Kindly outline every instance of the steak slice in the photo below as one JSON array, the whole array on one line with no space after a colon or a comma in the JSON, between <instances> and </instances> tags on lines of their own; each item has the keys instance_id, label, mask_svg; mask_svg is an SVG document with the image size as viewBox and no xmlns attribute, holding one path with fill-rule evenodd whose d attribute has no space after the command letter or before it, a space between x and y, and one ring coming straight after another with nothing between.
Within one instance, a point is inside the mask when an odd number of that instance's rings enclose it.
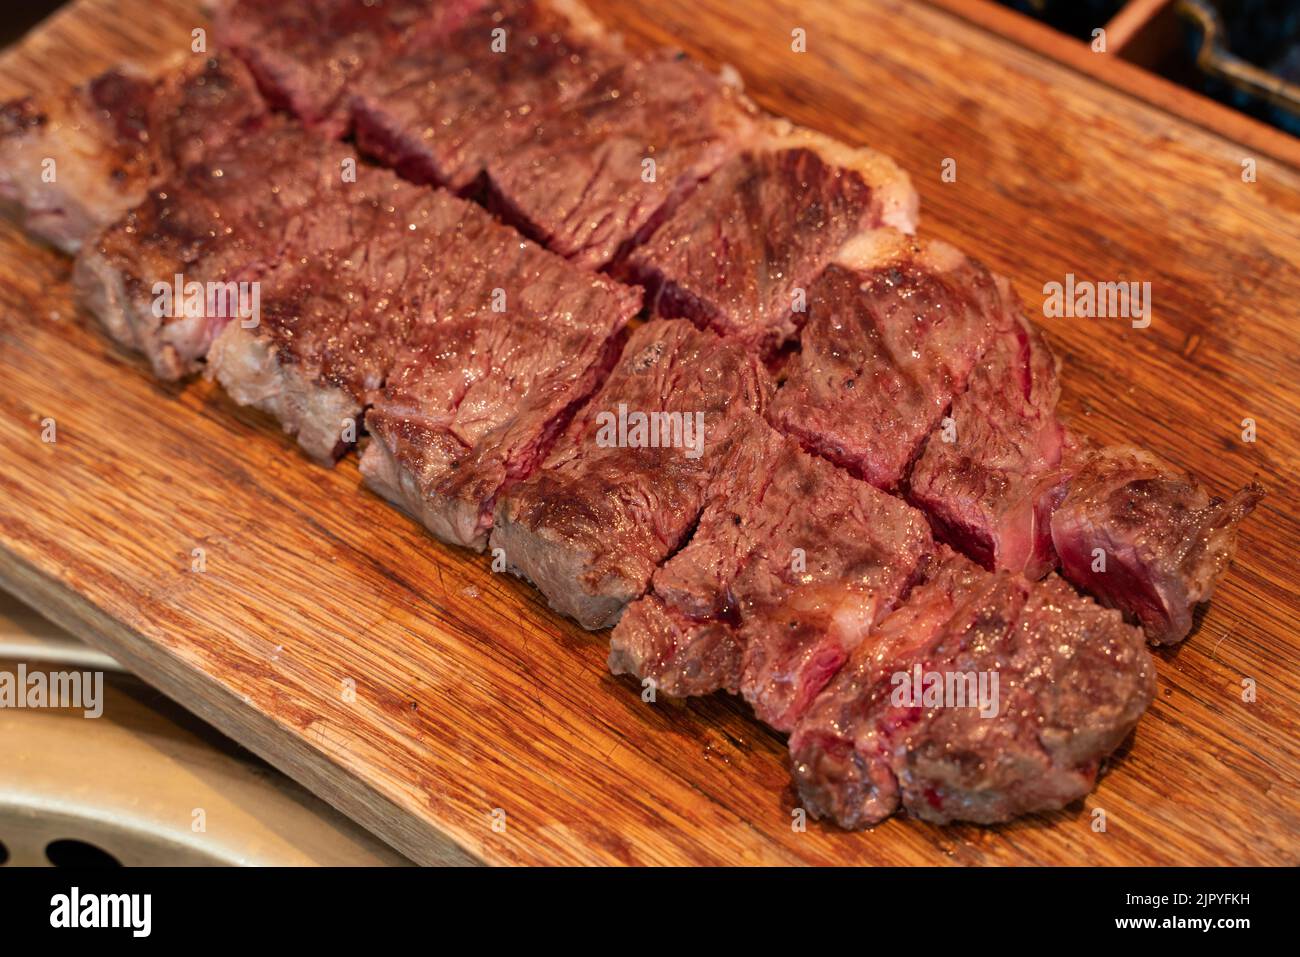
<instances>
[{"instance_id":1,"label":"steak slice","mask_svg":"<svg viewBox=\"0 0 1300 957\"><path fill-rule=\"evenodd\" d=\"M42 103L30 96L0 105L0 199L17 203L24 211L24 227L69 254L143 200L151 185L198 160L203 153L244 135L264 119L265 106L248 71L234 58L187 57L173 62L154 78L126 67L109 70L63 96Z\"/></svg>"},{"instance_id":2,"label":"steak slice","mask_svg":"<svg viewBox=\"0 0 1300 957\"><path fill-rule=\"evenodd\" d=\"M952 555L858 646L853 655L809 709L790 737L793 770L803 806L816 817L831 818L845 828L870 827L901 808L914 816L940 824L958 820L989 824L1032 812L1060 808L1085 795L1095 783L1102 760L1124 741L1150 702L1154 691L1154 668L1139 631L1123 623L1119 615L1078 596L1055 575L1037 584L1007 572L989 574L961 556Z\"/></svg>"},{"instance_id":3,"label":"steak slice","mask_svg":"<svg viewBox=\"0 0 1300 957\"><path fill-rule=\"evenodd\" d=\"M367 424L374 436L361 463L369 486L420 517L441 539L483 548L496 494L505 482L528 473L573 406L591 392L614 360L613 338L639 307L639 292L584 272L528 242L480 207L446 193L378 176L379 191L372 194L357 184L332 223L316 225L314 256L293 256L265 277L266 299L258 327L227 324L209 352L209 370L237 401L269 411L317 461L330 462L355 440L358 415L374 402Z\"/></svg>"},{"instance_id":4,"label":"steak slice","mask_svg":"<svg viewBox=\"0 0 1300 957\"><path fill-rule=\"evenodd\" d=\"M1173 469L1146 451L1128 447L1084 448L1068 464L1069 490L1051 518L1051 536L1065 577L1109 606L1120 609L1140 623L1150 641L1158 645L1178 643L1191 631L1195 606L1209 600L1215 586L1230 565L1235 549L1237 527L1264 495L1264 488L1254 482L1226 500L1212 496L1190 475Z\"/></svg>"},{"instance_id":5,"label":"steak slice","mask_svg":"<svg viewBox=\"0 0 1300 957\"><path fill-rule=\"evenodd\" d=\"M682 322L656 320L633 332L614 371L585 408L576 415L540 468L499 498L490 546L501 549L512 571L536 584L555 609L572 617L589 630L614 625L626 604L644 592L656 568L687 538L703 507L710 482L725 463L745 410L763 411L770 393L770 381L758 360L743 349Z\"/></svg>"},{"instance_id":6,"label":"steak slice","mask_svg":"<svg viewBox=\"0 0 1300 957\"><path fill-rule=\"evenodd\" d=\"M214 31L218 44L246 62L269 100L327 136L339 136L346 131L348 120L348 95L356 82L412 44L445 36L483 4L484 0L298 0L292 3L266 3L253 0L220 0L215 4Z\"/></svg>"},{"instance_id":7,"label":"steak slice","mask_svg":"<svg viewBox=\"0 0 1300 957\"><path fill-rule=\"evenodd\" d=\"M360 148L412 181L465 190L476 184L490 159L509 152L554 108L580 92L617 59L615 42L577 0L507 0L487 6L467 18L450 36L433 44L411 43L403 54L383 63L356 84L350 106Z\"/></svg>"},{"instance_id":8,"label":"steak slice","mask_svg":"<svg viewBox=\"0 0 1300 957\"><path fill-rule=\"evenodd\" d=\"M696 530L689 543L654 574L651 591L630 606L611 635L610 670L653 679L657 688L672 696L703 694L722 689L743 694L761 720L786 732L849 655L859 639L894 606L921 571L933 548L928 526L919 511L809 454L756 417L725 468L716 477Z\"/></svg>"},{"instance_id":9,"label":"steak slice","mask_svg":"<svg viewBox=\"0 0 1300 957\"><path fill-rule=\"evenodd\" d=\"M978 360L997 333L1017 321L1008 283L942 242L919 243L890 229L863 233L844 247L810 290L800 352L786 364L786 380L772 405L772 423L813 451L883 489L894 489L907 473L924 440L966 384Z\"/></svg>"},{"instance_id":10,"label":"steak slice","mask_svg":"<svg viewBox=\"0 0 1300 957\"><path fill-rule=\"evenodd\" d=\"M641 58L619 62L579 95L532 124L528 136L495 154L487 164L488 203L526 234L581 265L598 269L647 238L688 192L723 163L753 133L755 110L736 89L676 51L659 51Z\"/></svg>"},{"instance_id":11,"label":"steak slice","mask_svg":"<svg viewBox=\"0 0 1300 957\"><path fill-rule=\"evenodd\" d=\"M626 272L648 288L656 313L664 317L685 316L724 335L735 335L766 346L777 346L795 335L809 286L848 240L863 229L888 225L910 233L915 228L918 199L907 177L891 160L869 149L853 149L822 135L778 121L684 201L647 244L631 254Z\"/></svg>"},{"instance_id":12,"label":"steak slice","mask_svg":"<svg viewBox=\"0 0 1300 957\"><path fill-rule=\"evenodd\" d=\"M217 332L232 318L228 310L211 310L208 301L160 310L156 283L171 286L178 275L187 283L251 283L290 253L310 257L313 238L324 239L330 233L311 224L336 222L354 184L344 183L340 165L349 151L288 123L272 123L265 129L224 146L148 194L143 202L81 250L73 272L77 297L122 345L144 352L159 377L173 380L196 370ZM392 178L390 173L376 172L374 176Z\"/></svg>"},{"instance_id":13,"label":"steak slice","mask_svg":"<svg viewBox=\"0 0 1300 957\"><path fill-rule=\"evenodd\" d=\"M527 241L478 210L492 227L479 242L460 242L435 261L441 281L455 290L450 317L417 329L396 357L383 393L365 419L372 438L360 462L369 487L410 511L440 540L481 550L486 546L495 504L503 488L532 474L576 409L596 390L616 361L623 328L640 308L640 291L585 272Z\"/></svg>"},{"instance_id":14,"label":"steak slice","mask_svg":"<svg viewBox=\"0 0 1300 957\"><path fill-rule=\"evenodd\" d=\"M1065 433L1055 414L1060 392L1059 363L1037 330L1023 318L994 342L971 377L966 391L954 400L949 417L930 436L910 478L909 499L927 513L940 536L988 569L1018 571L1033 579L1041 578L1055 563L1049 518L1063 491L1060 469Z\"/></svg>"},{"instance_id":15,"label":"steak slice","mask_svg":"<svg viewBox=\"0 0 1300 957\"><path fill-rule=\"evenodd\" d=\"M312 248L310 255L299 254L297 245L283 263L263 277L264 300L259 324L228 323L207 353L209 372L239 404L254 406L273 415L313 459L329 464L356 440L361 413L383 387L403 343L420 324L436 319L453 289L442 264L460 229L495 225L484 211L447 194L405 183L386 173L368 169L346 195L346 204L335 204L330 222L313 222L310 235L301 240Z\"/></svg>"}]
</instances>

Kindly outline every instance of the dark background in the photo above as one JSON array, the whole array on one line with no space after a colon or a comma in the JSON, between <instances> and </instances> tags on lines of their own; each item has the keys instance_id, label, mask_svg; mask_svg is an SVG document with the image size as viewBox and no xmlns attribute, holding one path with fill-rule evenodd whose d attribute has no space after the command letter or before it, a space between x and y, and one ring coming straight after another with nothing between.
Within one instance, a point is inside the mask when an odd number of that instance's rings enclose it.
<instances>
[{"instance_id":1,"label":"dark background","mask_svg":"<svg viewBox=\"0 0 1300 957\"><path fill-rule=\"evenodd\" d=\"M0 47L7 46L20 38L41 20L62 5L65 0L27 0L23 3L9 3L0 20Z\"/></svg>"}]
</instances>

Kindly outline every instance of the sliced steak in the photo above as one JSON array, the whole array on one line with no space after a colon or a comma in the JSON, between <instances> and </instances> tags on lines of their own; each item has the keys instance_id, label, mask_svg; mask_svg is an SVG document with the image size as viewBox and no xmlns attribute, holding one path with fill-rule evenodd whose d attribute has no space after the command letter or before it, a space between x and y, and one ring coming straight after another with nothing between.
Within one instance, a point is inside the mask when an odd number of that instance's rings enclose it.
<instances>
[{"instance_id":1,"label":"sliced steak","mask_svg":"<svg viewBox=\"0 0 1300 957\"><path fill-rule=\"evenodd\" d=\"M613 373L565 431L540 469L499 498L490 545L502 549L511 570L535 583L555 608L591 630L614 625L626 604L643 593L658 565L684 542L702 510L710 482L725 462L745 411L763 411L770 392L770 381L758 360L744 350L683 322L657 321L641 326L632 334Z\"/></svg>"},{"instance_id":2,"label":"sliced steak","mask_svg":"<svg viewBox=\"0 0 1300 957\"><path fill-rule=\"evenodd\" d=\"M359 415L374 402L366 423L374 437L363 456L362 471L371 487L413 513L444 541L483 548L496 495L505 482L527 475L564 424L566 415L593 390L616 356L613 340L640 305L639 291L587 273L522 238L480 207L457 197L366 169L327 222L311 222L311 255L294 253L262 279L264 298L259 325L227 324L207 355L210 372L237 401L267 410L314 458L328 463L355 441Z\"/></svg>"},{"instance_id":3,"label":"sliced steak","mask_svg":"<svg viewBox=\"0 0 1300 957\"><path fill-rule=\"evenodd\" d=\"M481 210L448 194L405 183L388 174L366 169L328 223L313 222L310 234L300 239L312 249L305 255L297 248L262 279L263 300L260 321L254 328L242 323L227 323L208 352L208 371L239 404L252 405L275 416L311 457L328 464L356 441L361 413L382 388L403 344L420 324L435 320L451 292L449 278L440 266L465 223L500 228Z\"/></svg>"},{"instance_id":4,"label":"sliced steak","mask_svg":"<svg viewBox=\"0 0 1300 957\"><path fill-rule=\"evenodd\" d=\"M73 273L78 298L122 345L145 352L158 376L171 380L195 371L217 332L232 318L229 309L210 309L206 294L202 303L162 303L157 285L172 286L179 275L186 284L253 282L287 255L311 256L313 241L326 241L334 224L345 218L338 210L361 191L343 180L341 162L350 156L348 150L287 123L272 123L265 129L219 149L149 193L145 200L81 251ZM372 176L393 181L392 175L378 170Z\"/></svg>"},{"instance_id":5,"label":"sliced steak","mask_svg":"<svg viewBox=\"0 0 1300 957\"><path fill-rule=\"evenodd\" d=\"M479 9L448 37L433 44L410 43L404 54L386 61L354 85L352 113L359 145L368 153L413 181L465 190L476 184L490 159L510 152L548 113L589 86L599 73L617 60L616 44L577 0L508 0Z\"/></svg>"},{"instance_id":6,"label":"sliced steak","mask_svg":"<svg viewBox=\"0 0 1300 957\"><path fill-rule=\"evenodd\" d=\"M729 161L683 203L645 246L632 253L625 271L648 288L656 313L664 317L684 316L725 335L732 335L775 347L792 337L804 315L808 288L844 244L863 229L888 225L910 233L915 228L918 200L906 175L889 159L868 149L852 149L825 136L781 122L771 124L758 141Z\"/></svg>"},{"instance_id":7,"label":"sliced steak","mask_svg":"<svg viewBox=\"0 0 1300 957\"><path fill-rule=\"evenodd\" d=\"M1139 631L1125 624L1119 615L1080 597L1055 575L1036 585L1008 572L992 574L953 554L857 647L852 657L808 710L790 738L793 769L803 806L815 816L833 819L845 828L869 827L903 807L910 814L939 824L960 820L988 824L1028 813L1059 808L1085 795L1094 785L1102 760L1123 742L1153 698L1154 668Z\"/></svg>"},{"instance_id":8,"label":"sliced steak","mask_svg":"<svg viewBox=\"0 0 1300 957\"><path fill-rule=\"evenodd\" d=\"M144 199L151 185L198 160L207 151L242 136L265 118L265 106L250 75L237 60L193 56L174 61L154 78L127 68L111 69L65 95L42 103L29 96L0 106L0 198L17 203L25 213L24 227L31 233L70 253Z\"/></svg>"},{"instance_id":9,"label":"sliced steak","mask_svg":"<svg viewBox=\"0 0 1300 957\"><path fill-rule=\"evenodd\" d=\"M246 62L266 96L279 108L285 109L326 136L339 136L347 129L348 99L354 83L413 44L446 36L483 4L484 0L298 0L292 3L266 3L255 0L218 0L215 4L214 30L217 43Z\"/></svg>"},{"instance_id":10,"label":"sliced steak","mask_svg":"<svg viewBox=\"0 0 1300 957\"><path fill-rule=\"evenodd\" d=\"M872 626L894 606L921 571L933 548L927 522L917 510L807 453L757 418L713 484L696 530L689 543L654 574L651 591L630 606L611 636L610 669L654 680L658 689L674 697L723 690L742 693L763 722L787 732Z\"/></svg>"},{"instance_id":11,"label":"sliced steak","mask_svg":"<svg viewBox=\"0 0 1300 957\"><path fill-rule=\"evenodd\" d=\"M1226 500L1212 496L1191 476L1170 467L1146 451L1128 447L1083 448L1069 465L1069 490L1051 518L1051 535L1065 577L1107 605L1120 609L1137 621L1154 644L1176 644L1191 631L1195 606L1210 599L1214 587L1230 565L1235 548L1237 525L1253 510L1265 491L1255 482Z\"/></svg>"},{"instance_id":12,"label":"sliced steak","mask_svg":"<svg viewBox=\"0 0 1300 957\"><path fill-rule=\"evenodd\" d=\"M1063 491L1063 476L1060 470L1065 433L1055 414L1060 392L1059 363L1037 330L1022 318L986 352L963 393L956 398L949 415L932 433L911 475L909 498L926 512L942 537L988 569L1008 569L1038 579L1055 564L1049 518Z\"/></svg>"},{"instance_id":13,"label":"sliced steak","mask_svg":"<svg viewBox=\"0 0 1300 957\"><path fill-rule=\"evenodd\" d=\"M786 364L786 380L773 404L772 422L813 451L883 489L893 489L903 479L925 439L966 384L977 361L997 333L1017 321L1008 283L946 244L934 241L922 244L890 229L863 233L848 244L810 289L800 352Z\"/></svg>"},{"instance_id":14,"label":"sliced steak","mask_svg":"<svg viewBox=\"0 0 1300 957\"><path fill-rule=\"evenodd\" d=\"M737 90L679 53L663 51L619 63L578 96L531 125L529 135L493 156L487 165L488 203L522 231L585 267L600 268L647 238L683 197L727 159L753 134L755 110Z\"/></svg>"},{"instance_id":15,"label":"sliced steak","mask_svg":"<svg viewBox=\"0 0 1300 957\"><path fill-rule=\"evenodd\" d=\"M640 291L585 272L529 242L480 211L491 227L476 242L461 241L433 261L444 288L453 289L448 316L416 330L397 353L382 395L365 418L372 439L361 460L361 470L371 488L407 509L441 540L481 550L486 545L496 499L506 485L531 475L575 411L603 381L617 358L621 330L640 308Z\"/></svg>"}]
</instances>

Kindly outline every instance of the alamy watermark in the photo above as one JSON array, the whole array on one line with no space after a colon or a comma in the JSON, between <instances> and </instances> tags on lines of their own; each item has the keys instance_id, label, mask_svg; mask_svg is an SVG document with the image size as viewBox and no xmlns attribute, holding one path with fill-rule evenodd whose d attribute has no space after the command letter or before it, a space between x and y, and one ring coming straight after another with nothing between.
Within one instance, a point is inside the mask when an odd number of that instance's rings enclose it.
<instances>
[{"instance_id":1,"label":"alamy watermark","mask_svg":"<svg viewBox=\"0 0 1300 957\"><path fill-rule=\"evenodd\" d=\"M154 283L151 290L154 297L152 304L153 315L158 318L203 318L238 319L243 328L254 328L260 323L260 282L230 282L185 280L182 274L176 273L171 282L159 281Z\"/></svg>"},{"instance_id":2,"label":"alamy watermark","mask_svg":"<svg viewBox=\"0 0 1300 957\"><path fill-rule=\"evenodd\" d=\"M603 411L596 416L597 430L596 441L598 446L604 448L682 448L687 459L698 459L702 456L704 443L704 412L653 412L629 411L626 403L619 403L617 412Z\"/></svg>"},{"instance_id":3,"label":"alamy watermark","mask_svg":"<svg viewBox=\"0 0 1300 957\"><path fill-rule=\"evenodd\" d=\"M1078 279L1071 273L1066 275L1064 282L1049 281L1043 285L1044 300L1043 313L1046 318L1129 318L1133 328L1145 328L1151 325L1151 282L1124 281L1100 283Z\"/></svg>"},{"instance_id":4,"label":"alamy watermark","mask_svg":"<svg viewBox=\"0 0 1300 957\"><path fill-rule=\"evenodd\" d=\"M151 931L152 895L147 893L82 893L79 887L73 885L68 892L54 895L50 901L51 911L49 922L51 927L57 929L89 928L93 929L114 928L130 930L134 938L150 937Z\"/></svg>"},{"instance_id":5,"label":"alamy watermark","mask_svg":"<svg viewBox=\"0 0 1300 957\"><path fill-rule=\"evenodd\" d=\"M891 677L891 705L895 707L948 708L977 708L982 718L994 718L999 712L999 674L995 671L925 671L918 662L911 671L895 672Z\"/></svg>"},{"instance_id":6,"label":"alamy watermark","mask_svg":"<svg viewBox=\"0 0 1300 957\"><path fill-rule=\"evenodd\" d=\"M35 671L29 673L25 664L19 664L16 672L0 671L0 709L81 709L86 718L99 718L103 712L103 672L57 672Z\"/></svg>"}]
</instances>

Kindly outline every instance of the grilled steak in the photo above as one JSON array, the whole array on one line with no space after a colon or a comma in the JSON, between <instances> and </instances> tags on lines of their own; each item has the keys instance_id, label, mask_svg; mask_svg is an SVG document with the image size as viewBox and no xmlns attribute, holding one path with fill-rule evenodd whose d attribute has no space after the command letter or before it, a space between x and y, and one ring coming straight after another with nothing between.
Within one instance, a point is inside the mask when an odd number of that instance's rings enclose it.
<instances>
[{"instance_id":1,"label":"grilled steak","mask_svg":"<svg viewBox=\"0 0 1300 957\"><path fill-rule=\"evenodd\" d=\"M848 827L868 826L901 809L926 820L992 822L1069 803L1085 793L1151 700L1155 675L1136 620L1156 644L1180 641L1231 559L1237 526L1264 492L1254 483L1225 502L1139 449L1096 447L1066 434L1056 419L1058 365L1000 278L944 243L915 241L916 195L893 162L763 116L733 85L667 50L631 59L576 0L309 0L281 7L217 0L217 33L240 60L191 58L157 79L112 70L57 102L15 101L0 108L0 196L26 208L28 229L78 254L73 278L80 298L120 342L145 352L159 377L173 379L205 367L237 402L269 411L311 456L329 463L369 428L361 469L365 482L452 544L500 549L507 565L588 629L612 626L610 665L677 697L724 689L742 695L769 726L787 732L803 806ZM594 269L648 286L654 318L627 335L641 294ZM352 125L359 146L391 168L359 167L339 139ZM269 114L258 89L295 119Z\"/></svg>"},{"instance_id":2,"label":"grilled steak","mask_svg":"<svg viewBox=\"0 0 1300 957\"><path fill-rule=\"evenodd\" d=\"M208 371L236 401L271 413L314 459L328 464L355 441L361 413L382 388L402 343L414 328L436 316L438 306L444 305L444 277L438 265L465 219L491 221L485 213L449 195L404 183L387 173L365 169L347 192L335 198L328 221L313 218L281 265L265 275L259 324L227 323L208 352Z\"/></svg>"},{"instance_id":3,"label":"grilled steak","mask_svg":"<svg viewBox=\"0 0 1300 957\"><path fill-rule=\"evenodd\" d=\"M793 335L803 317L808 287L845 242L865 228L887 225L909 232L915 228L918 200L905 174L889 159L867 149L852 149L827 137L781 122L771 124L757 142L722 167L673 214L647 245L632 253L626 272L647 286L657 314L668 317L684 316L725 335L735 335L765 346L779 345Z\"/></svg>"},{"instance_id":4,"label":"grilled steak","mask_svg":"<svg viewBox=\"0 0 1300 957\"><path fill-rule=\"evenodd\" d=\"M754 109L738 91L676 52L664 51L621 63L603 73L592 86L532 126L530 134L488 162L489 203L524 232L558 253L595 269L647 238L677 203L739 147L752 134Z\"/></svg>"},{"instance_id":5,"label":"grilled steak","mask_svg":"<svg viewBox=\"0 0 1300 957\"><path fill-rule=\"evenodd\" d=\"M405 53L381 64L355 84L351 110L360 147L414 182L440 184L459 191L475 185L490 159L513 150L549 112L590 85L600 71L615 62L614 43L577 0L508 0L479 9L448 37L433 43L410 43Z\"/></svg>"},{"instance_id":6,"label":"grilled steak","mask_svg":"<svg viewBox=\"0 0 1300 957\"><path fill-rule=\"evenodd\" d=\"M353 185L343 181L340 164L349 152L291 125L278 123L239 142L227 144L159 188L80 253L73 274L79 301L97 316L117 341L146 354L159 378L174 379L194 371L218 331L230 320L231 287L226 287L224 309L213 309L205 287L198 302L171 302L171 308L160 310L155 284L173 285L175 277L198 284L252 282L287 255L311 256L309 237L323 235L310 222L336 223Z\"/></svg>"},{"instance_id":7,"label":"grilled steak","mask_svg":"<svg viewBox=\"0 0 1300 957\"><path fill-rule=\"evenodd\" d=\"M674 697L723 690L742 693L762 721L786 732L847 657L858 640L900 599L933 550L928 525L917 510L807 453L755 416L728 463L715 478L697 528L688 544L654 574L652 590L630 606L611 635L610 669L654 680L658 689Z\"/></svg>"},{"instance_id":8,"label":"grilled steak","mask_svg":"<svg viewBox=\"0 0 1300 957\"><path fill-rule=\"evenodd\" d=\"M660 321L641 326L631 336L619 362L605 384L574 419L540 469L505 494L498 502L491 546L502 549L511 570L535 583L555 608L591 630L615 623L626 604L643 593L658 565L684 541L703 508L707 487L725 461L746 410L763 410L771 387L765 371L752 355L684 322Z\"/></svg>"},{"instance_id":9,"label":"grilled steak","mask_svg":"<svg viewBox=\"0 0 1300 957\"><path fill-rule=\"evenodd\" d=\"M793 767L803 806L816 817L832 818L847 829L873 825L899 809L936 824L959 820L990 824L1026 813L1063 807L1092 789L1102 760L1124 741L1149 703L1154 692L1154 668L1139 631L1123 623L1119 615L1079 597L1055 575L1036 585L1007 572L992 574L953 554L857 647L853 655L805 714L789 738Z\"/></svg>"},{"instance_id":10,"label":"grilled steak","mask_svg":"<svg viewBox=\"0 0 1300 957\"><path fill-rule=\"evenodd\" d=\"M483 547L496 493L507 479L526 475L571 406L591 392L612 361L611 340L639 306L639 292L584 272L530 243L482 209L447 193L405 183L384 172L366 169L328 208L329 219L313 216L297 242L313 254L292 254L263 278L264 300L259 325L227 324L209 352L210 371L237 401L267 410L318 460L330 461L348 446L357 418L369 403L377 403L366 422L375 435L361 466L370 486L420 517L444 541Z\"/></svg>"},{"instance_id":11,"label":"grilled steak","mask_svg":"<svg viewBox=\"0 0 1300 957\"><path fill-rule=\"evenodd\" d=\"M1178 643L1192 628L1194 607L1210 598L1215 585L1230 564L1235 547L1237 526L1265 494L1255 482L1226 500L1210 496L1193 477L1173 469L1145 451L1127 447L1083 448L1069 465L1069 491L1051 517L1051 535L1065 577L1103 602L1135 618L1155 645Z\"/></svg>"},{"instance_id":12,"label":"grilled steak","mask_svg":"<svg viewBox=\"0 0 1300 957\"><path fill-rule=\"evenodd\" d=\"M925 439L963 387L991 339L1016 321L1008 284L948 245L933 241L921 245L890 229L864 233L846 246L809 291L807 321L801 334L801 352L787 365L787 380L773 403L772 422L804 445L883 489L893 489L906 474Z\"/></svg>"},{"instance_id":13,"label":"grilled steak","mask_svg":"<svg viewBox=\"0 0 1300 957\"><path fill-rule=\"evenodd\" d=\"M397 353L385 390L365 419L372 437L360 464L368 485L417 516L441 540L478 549L485 547L497 496L508 483L524 479L534 471L576 409L600 384L617 358L620 331L640 307L640 291L586 273L519 237L480 210L477 214L491 225L471 241L461 240L432 262L443 288L450 290L447 315L416 330Z\"/></svg>"},{"instance_id":14,"label":"grilled steak","mask_svg":"<svg viewBox=\"0 0 1300 957\"><path fill-rule=\"evenodd\" d=\"M949 417L931 434L910 478L910 499L927 513L942 537L987 568L1021 572L1031 578L1041 578L1055 563L1049 519L1062 491L1061 460L1065 434L1054 413L1061 388L1058 379L1059 364L1037 330L1022 318L988 348L965 391L955 399Z\"/></svg>"},{"instance_id":15,"label":"grilled steak","mask_svg":"<svg viewBox=\"0 0 1300 957\"><path fill-rule=\"evenodd\" d=\"M260 87L271 102L328 136L338 136L347 129L350 88L362 78L412 44L427 42L446 35L467 18L485 0L300 0L294 3L266 3L255 0L217 0L214 21L216 41L244 61L254 74Z\"/></svg>"},{"instance_id":16,"label":"grilled steak","mask_svg":"<svg viewBox=\"0 0 1300 957\"><path fill-rule=\"evenodd\" d=\"M41 102L29 97L0 105L0 198L18 203L25 213L25 229L67 252L75 252L86 241L144 199L150 185L187 167L206 151L241 136L262 121L266 109L250 76L237 60L196 57L177 60L154 79L127 68L111 69L56 100Z\"/></svg>"}]
</instances>

